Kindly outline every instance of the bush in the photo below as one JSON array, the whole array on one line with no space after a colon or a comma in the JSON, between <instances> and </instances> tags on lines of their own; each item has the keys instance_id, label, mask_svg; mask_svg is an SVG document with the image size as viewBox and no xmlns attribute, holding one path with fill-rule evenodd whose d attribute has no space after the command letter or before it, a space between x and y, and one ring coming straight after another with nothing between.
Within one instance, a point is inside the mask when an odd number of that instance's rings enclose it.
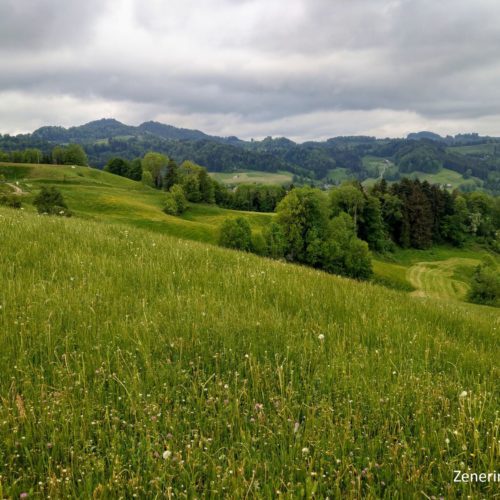
<instances>
[{"instance_id":1,"label":"bush","mask_svg":"<svg viewBox=\"0 0 500 500\"><path fill-rule=\"evenodd\" d=\"M67 206L60 191L53 187L47 188L48 187L43 187L34 200L33 204L37 209L39 214L44 214L62 216L70 217L72 213Z\"/></svg>"},{"instance_id":2,"label":"bush","mask_svg":"<svg viewBox=\"0 0 500 500\"><path fill-rule=\"evenodd\" d=\"M180 184L175 184L170 188L170 192L172 195L177 205L178 209L178 214L181 214L185 212L188 206L188 201L185 195L184 190Z\"/></svg>"},{"instance_id":3,"label":"bush","mask_svg":"<svg viewBox=\"0 0 500 500\"><path fill-rule=\"evenodd\" d=\"M165 206L163 210L166 214L176 216L178 215L178 207L176 202L172 194L171 193L167 193L165 201Z\"/></svg>"},{"instance_id":4,"label":"bush","mask_svg":"<svg viewBox=\"0 0 500 500\"><path fill-rule=\"evenodd\" d=\"M182 186L175 184L166 195L166 206L165 204L164 212L170 215L174 215L178 216L184 213L188 206L188 202L184 193Z\"/></svg>"},{"instance_id":5,"label":"bush","mask_svg":"<svg viewBox=\"0 0 500 500\"><path fill-rule=\"evenodd\" d=\"M483 263L476 267L468 296L469 301L474 303L493 306L500 307L500 274L493 259Z\"/></svg>"},{"instance_id":6,"label":"bush","mask_svg":"<svg viewBox=\"0 0 500 500\"><path fill-rule=\"evenodd\" d=\"M22 208L22 203L19 197L20 196L12 195L0 195L0 205L6 206L10 208L13 208L18 209Z\"/></svg>"},{"instance_id":7,"label":"bush","mask_svg":"<svg viewBox=\"0 0 500 500\"><path fill-rule=\"evenodd\" d=\"M244 251L252 251L253 247L252 244L252 234L250 225L247 219L243 217L238 217L234 219L226 219L223 223L220 229L219 244L224 247L236 249Z\"/></svg>"}]
</instances>

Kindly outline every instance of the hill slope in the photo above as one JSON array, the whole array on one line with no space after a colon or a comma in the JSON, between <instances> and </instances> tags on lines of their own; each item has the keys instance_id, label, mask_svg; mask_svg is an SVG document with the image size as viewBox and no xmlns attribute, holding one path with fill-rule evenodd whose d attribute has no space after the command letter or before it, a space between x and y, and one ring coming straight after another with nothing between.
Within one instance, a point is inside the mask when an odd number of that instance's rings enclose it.
<instances>
[{"instance_id":1,"label":"hill slope","mask_svg":"<svg viewBox=\"0 0 500 500\"><path fill-rule=\"evenodd\" d=\"M175 217L164 214L165 194L161 191L147 187L138 182L92 168L46 165L12 165L0 163L0 174L5 176L7 180L18 183L19 187L26 193L25 200L30 202L35 192L42 186L55 186L61 191L71 210L81 217L145 228L166 234L194 240L216 243L218 234L218 228L226 217L241 215L242 212L224 209L212 205L192 204L182 217ZM269 221L270 215L252 212L244 212L253 228L258 231Z\"/></svg>"},{"instance_id":2,"label":"hill slope","mask_svg":"<svg viewBox=\"0 0 500 500\"><path fill-rule=\"evenodd\" d=\"M346 179L373 182L381 176L390 181L409 174L424 176L431 182L448 184L466 191L483 189L496 193L500 192L500 139L472 134L442 138L430 132L413 133L406 139L379 139L362 136L332 138L326 141L311 141L300 144L283 137L246 141L233 136L229 137L212 136L198 130L185 129L150 121L137 126L126 125L113 119L104 119L73 127L43 127L31 133L14 137L0 135L0 149L14 156L6 159L18 161L19 151L28 148L40 148L47 162L51 161L51 151L55 145L75 142L83 145L92 166L102 167L112 158L118 156L131 160L142 156L150 151L159 151L180 162L187 160L194 161L214 172L232 173L248 170L271 172L286 171L296 175L295 183L326 185ZM374 168L376 162L384 168Z\"/></svg>"},{"instance_id":3,"label":"hill slope","mask_svg":"<svg viewBox=\"0 0 500 500\"><path fill-rule=\"evenodd\" d=\"M0 208L0 370L12 376L0 378L0 496L17 497L23 492L55 497L190 496L272 497L278 491L293 496L363 498L466 495L487 496L496 492L494 484L453 484L453 469L488 471L498 466L498 337L500 315L494 310L415 299L373 285L357 283L310 270L145 231L84 220L50 218Z\"/></svg>"}]
</instances>

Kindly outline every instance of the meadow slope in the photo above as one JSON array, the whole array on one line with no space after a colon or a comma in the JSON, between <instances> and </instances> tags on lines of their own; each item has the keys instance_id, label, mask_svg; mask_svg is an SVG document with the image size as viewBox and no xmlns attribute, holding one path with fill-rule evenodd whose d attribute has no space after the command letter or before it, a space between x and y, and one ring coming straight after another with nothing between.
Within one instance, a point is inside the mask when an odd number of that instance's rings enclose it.
<instances>
[{"instance_id":1,"label":"meadow slope","mask_svg":"<svg viewBox=\"0 0 500 500\"><path fill-rule=\"evenodd\" d=\"M0 175L4 175L9 183L26 193L23 197L28 209L35 193L43 186L53 186L61 191L70 209L79 217L113 223L125 224L135 227L145 228L157 232L187 239L212 243L217 243L218 229L226 217L234 217L243 214L249 221L253 229L258 232L270 220L271 214L237 211L220 208L214 205L192 204L182 217L176 217L165 214L163 210L165 203L165 193L129 179L89 167L19 164L0 163Z\"/></svg>"},{"instance_id":2,"label":"meadow slope","mask_svg":"<svg viewBox=\"0 0 500 500\"><path fill-rule=\"evenodd\" d=\"M372 284L362 284L312 270L134 228L86 220L52 218L0 208L0 371L4 374L0 379L0 497L17 498L23 491L40 498L198 497L271 498L279 493L289 497L346 498L491 497L498 491L496 484L453 484L453 470L485 472L498 470L500 454L498 403L500 313L494 309L444 301L420 300Z\"/></svg>"}]
</instances>

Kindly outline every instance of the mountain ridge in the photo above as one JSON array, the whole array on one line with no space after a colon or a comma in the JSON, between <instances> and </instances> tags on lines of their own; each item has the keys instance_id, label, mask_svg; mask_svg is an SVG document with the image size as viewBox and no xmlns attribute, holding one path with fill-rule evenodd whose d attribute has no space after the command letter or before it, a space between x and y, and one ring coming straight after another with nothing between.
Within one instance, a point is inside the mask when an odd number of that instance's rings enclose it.
<instances>
[{"instance_id":1,"label":"mountain ridge","mask_svg":"<svg viewBox=\"0 0 500 500\"><path fill-rule=\"evenodd\" d=\"M493 193L500 192L500 138L483 137L476 133L442 137L432 132L418 132L410 134L405 138L379 138L368 136L340 136L321 141L310 141L299 143L285 137L267 137L261 140L244 140L235 136L223 137L207 134L201 130L182 128L154 121L146 121L137 126L127 125L113 118L104 118L73 127L47 126L38 128L33 133L14 136L0 135L0 156L19 156L24 149L37 148L42 152L46 163L52 163L51 152L56 145L78 143L83 146L91 165L101 168L112 158L117 157L132 160L152 151L160 152L179 162L190 160L202 165L212 172L233 172L247 170L270 172L286 171L295 174L294 183L326 186L348 180L384 179L392 181L411 174L432 176L445 169L458 173L465 180L457 185L466 190L485 189Z\"/></svg>"}]
</instances>

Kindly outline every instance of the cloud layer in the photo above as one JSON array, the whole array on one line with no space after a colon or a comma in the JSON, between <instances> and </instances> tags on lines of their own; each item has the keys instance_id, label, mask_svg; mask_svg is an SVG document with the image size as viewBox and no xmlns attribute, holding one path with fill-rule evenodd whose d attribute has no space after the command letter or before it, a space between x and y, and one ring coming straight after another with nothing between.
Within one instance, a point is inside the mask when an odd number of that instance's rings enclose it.
<instances>
[{"instance_id":1,"label":"cloud layer","mask_svg":"<svg viewBox=\"0 0 500 500\"><path fill-rule=\"evenodd\" d=\"M3 1L0 5L0 132L24 132L45 124L74 125L109 115L133 124L152 119L223 135L234 134L247 138L283 134L299 140L322 138L343 134L404 135L413 130L430 129L446 134L472 130L500 136L500 60L497 53L500 46L500 4L495 0L441 0L168 0L87 0L81 3L64 0Z\"/></svg>"}]
</instances>

